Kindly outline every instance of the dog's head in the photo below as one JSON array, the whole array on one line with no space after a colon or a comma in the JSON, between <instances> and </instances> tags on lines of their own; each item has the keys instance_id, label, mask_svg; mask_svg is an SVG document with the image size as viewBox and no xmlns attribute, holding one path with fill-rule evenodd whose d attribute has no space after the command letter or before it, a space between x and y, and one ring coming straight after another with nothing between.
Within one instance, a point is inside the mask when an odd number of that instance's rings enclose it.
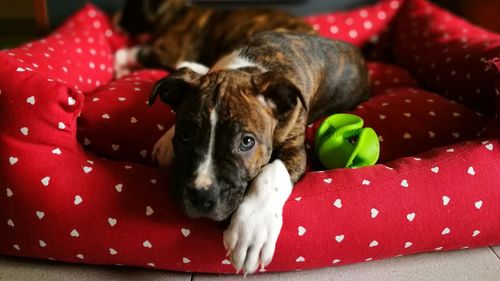
<instances>
[{"instance_id":1,"label":"dog's head","mask_svg":"<svg viewBox=\"0 0 500 281\"><path fill-rule=\"evenodd\" d=\"M248 184L271 159L275 142L275 130L300 102L304 103L300 91L285 77L271 73L253 75L247 72L238 70L229 70L219 71L202 76L187 68L183 68L157 83L150 100L150 105L159 95L162 101L170 105L177 113L176 127L173 143L175 155L173 179L174 189L178 200L187 215L191 217L207 217L214 220L224 220L236 209L245 194Z\"/></svg>"},{"instance_id":2,"label":"dog's head","mask_svg":"<svg viewBox=\"0 0 500 281\"><path fill-rule=\"evenodd\" d=\"M138 36L147 33L151 33L155 32L158 25L167 25L171 20L177 16L180 10L187 7L186 0L127 0L123 9L115 15L115 22L118 26L126 31L130 36Z\"/></svg>"}]
</instances>

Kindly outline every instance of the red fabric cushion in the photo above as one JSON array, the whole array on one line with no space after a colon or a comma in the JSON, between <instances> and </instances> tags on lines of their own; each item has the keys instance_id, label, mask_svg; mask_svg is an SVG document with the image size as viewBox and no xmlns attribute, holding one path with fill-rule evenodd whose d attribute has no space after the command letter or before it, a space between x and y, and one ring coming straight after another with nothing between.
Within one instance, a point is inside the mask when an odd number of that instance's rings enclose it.
<instances>
[{"instance_id":1,"label":"red fabric cushion","mask_svg":"<svg viewBox=\"0 0 500 281\"><path fill-rule=\"evenodd\" d=\"M224 225L205 220L190 220L183 216L170 196L168 172L145 164L149 163L141 154L142 150L150 151L153 143L171 125L174 116L168 107L160 104L148 109L145 104L151 85L165 73L147 69L110 84L111 52L127 41L106 29L108 19L92 6L87 6L58 30L56 34L17 49L0 52L0 242L1 254L55 259L72 262L99 264L122 264L194 272L235 272L226 259L222 243ZM500 244L500 214L498 182L500 178L500 141L496 139L451 143L474 136L488 120L478 117L472 110L420 89L408 72L395 66L371 63L374 97L353 110L382 136L382 162L449 143L415 157L401 158L371 167L307 173L296 186L284 209L284 225L269 272L338 265L435 250L444 250ZM82 34L81 41L73 43L76 34ZM430 137L428 130L436 131L435 138ZM312 127L307 130L310 137L313 132ZM431 109L437 116L428 115ZM91 143L84 146L86 137ZM404 139L405 132L412 136ZM461 133L456 139L453 132ZM100 24L93 24L100 17Z\"/></svg>"},{"instance_id":2,"label":"red fabric cushion","mask_svg":"<svg viewBox=\"0 0 500 281\"><path fill-rule=\"evenodd\" d=\"M447 98L455 100L488 114L495 112L494 103L495 90L494 75L499 72L492 66L492 60L500 55L500 35L492 33L475 26L424 0L408 1L398 16L393 31L395 39L394 43L394 54L398 63L411 71L424 86L443 94Z\"/></svg>"},{"instance_id":3,"label":"red fabric cushion","mask_svg":"<svg viewBox=\"0 0 500 281\"><path fill-rule=\"evenodd\" d=\"M357 46L361 46L371 40L376 41L379 33L386 28L398 11L405 0L383 0L375 5L361 8L352 11L328 13L305 18L321 36L328 38L349 42Z\"/></svg>"}]
</instances>

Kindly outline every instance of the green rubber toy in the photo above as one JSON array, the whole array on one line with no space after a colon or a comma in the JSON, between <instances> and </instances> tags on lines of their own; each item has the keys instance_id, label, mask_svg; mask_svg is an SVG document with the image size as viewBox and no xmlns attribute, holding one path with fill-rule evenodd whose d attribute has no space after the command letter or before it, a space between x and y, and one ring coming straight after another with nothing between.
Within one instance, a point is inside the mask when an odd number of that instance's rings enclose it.
<instances>
[{"instance_id":1,"label":"green rubber toy","mask_svg":"<svg viewBox=\"0 0 500 281\"><path fill-rule=\"evenodd\" d=\"M321 163L328 169L343 168L355 168L373 165L378 161L380 150L380 146L378 137L374 130L370 128L363 128L364 121L360 117L350 114L334 114L325 120L321 125L316 133L315 144L315 152Z\"/></svg>"}]
</instances>

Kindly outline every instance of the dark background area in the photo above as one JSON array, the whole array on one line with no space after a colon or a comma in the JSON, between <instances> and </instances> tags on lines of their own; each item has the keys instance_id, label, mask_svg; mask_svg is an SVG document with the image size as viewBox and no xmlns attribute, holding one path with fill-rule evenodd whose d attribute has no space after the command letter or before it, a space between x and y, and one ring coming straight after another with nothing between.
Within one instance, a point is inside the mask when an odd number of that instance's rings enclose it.
<instances>
[{"instance_id":1,"label":"dark background area","mask_svg":"<svg viewBox=\"0 0 500 281\"><path fill-rule=\"evenodd\" d=\"M0 48L11 47L44 34L59 24L72 13L88 2L93 3L110 13L120 8L126 0L0 0ZM197 4L211 7L226 8L270 7L284 9L294 14L303 15L350 9L376 2L376 0L282 0L278 1L254 0L194 0ZM500 0L433 0L439 5L475 23L493 31L500 32ZM47 20L40 20L40 10L46 10L39 7L46 7Z\"/></svg>"}]
</instances>

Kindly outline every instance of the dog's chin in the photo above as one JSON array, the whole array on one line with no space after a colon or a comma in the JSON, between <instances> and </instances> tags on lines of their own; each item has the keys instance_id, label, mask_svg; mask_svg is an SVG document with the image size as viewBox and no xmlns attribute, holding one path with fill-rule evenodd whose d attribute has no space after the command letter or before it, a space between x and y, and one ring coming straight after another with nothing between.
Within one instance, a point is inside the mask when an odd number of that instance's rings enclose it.
<instances>
[{"instance_id":1,"label":"dog's chin","mask_svg":"<svg viewBox=\"0 0 500 281\"><path fill-rule=\"evenodd\" d=\"M237 207L236 205L235 207L230 209L225 207L221 207L220 208L219 203L214 210L208 213L202 212L196 209L191 206L188 206L189 204L183 206L184 213L187 217L195 219L198 218L206 218L215 221L223 221L229 218L234 211Z\"/></svg>"}]
</instances>

